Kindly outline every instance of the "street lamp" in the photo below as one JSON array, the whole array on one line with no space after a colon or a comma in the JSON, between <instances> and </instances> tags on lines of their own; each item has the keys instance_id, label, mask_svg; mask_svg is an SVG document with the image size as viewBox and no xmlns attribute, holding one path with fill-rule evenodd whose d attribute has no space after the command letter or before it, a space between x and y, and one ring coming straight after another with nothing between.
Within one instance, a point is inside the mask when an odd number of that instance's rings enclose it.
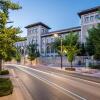
<instances>
[{"instance_id":1,"label":"street lamp","mask_svg":"<svg viewBox=\"0 0 100 100\"><path fill-rule=\"evenodd\" d=\"M60 52L61 62L61 70L63 66L62 61L62 55L63 51L62 46L62 36L60 36L60 40L61 40L60 43L61 49L60 50L61 54ZM56 39L57 37L58 39L59 35L55 33L54 36Z\"/></svg>"},{"instance_id":2,"label":"street lamp","mask_svg":"<svg viewBox=\"0 0 100 100\"><path fill-rule=\"evenodd\" d=\"M37 64L37 45L38 47L37 40L37 32L36 35L36 66Z\"/></svg>"},{"instance_id":3,"label":"street lamp","mask_svg":"<svg viewBox=\"0 0 100 100\"><path fill-rule=\"evenodd\" d=\"M24 59L23 63L24 61L24 66L25 64L25 51L24 47L21 47L21 53Z\"/></svg>"}]
</instances>

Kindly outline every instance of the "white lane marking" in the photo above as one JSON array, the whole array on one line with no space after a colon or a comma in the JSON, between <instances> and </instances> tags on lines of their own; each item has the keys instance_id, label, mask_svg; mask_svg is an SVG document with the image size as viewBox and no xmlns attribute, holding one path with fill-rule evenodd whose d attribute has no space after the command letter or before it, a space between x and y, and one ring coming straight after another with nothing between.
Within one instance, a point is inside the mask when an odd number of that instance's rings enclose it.
<instances>
[{"instance_id":1,"label":"white lane marking","mask_svg":"<svg viewBox=\"0 0 100 100\"><path fill-rule=\"evenodd\" d=\"M38 75L29 72L30 72L25 70L25 69L22 69L18 67L18 69L22 70L23 71L32 76L35 77L38 79L46 83L46 84L49 84L51 86L59 90L68 96L68 94L67 93L68 93L82 100L88 100L66 89L64 89L63 87L60 87L60 86L54 83L49 81L50 80L44 79L44 78L40 77ZM74 99L79 100L75 98ZM66 92L68 92L66 93ZM55 86L55 87L54 86ZM61 91L62 90L62 91Z\"/></svg>"},{"instance_id":2,"label":"white lane marking","mask_svg":"<svg viewBox=\"0 0 100 100\"><path fill-rule=\"evenodd\" d=\"M44 78L40 77L38 75L31 73L29 71L26 70L21 68L21 67L14 66L19 69L34 77L36 77L38 79L46 83L46 84L49 84L51 86L57 89L60 89L60 91L67 95L67 96L69 95L67 93L71 94L72 95L82 100L88 100L78 95L78 94L76 94L66 89L64 89L64 88L54 83L49 81L50 81ZM48 74L48 73L45 73ZM66 92L68 92L66 93ZM74 99L75 100L75 98ZM55 86L55 87L54 86ZM62 90L62 91L61 91ZM64 91L65 91L65 92Z\"/></svg>"},{"instance_id":3,"label":"white lane marking","mask_svg":"<svg viewBox=\"0 0 100 100\"><path fill-rule=\"evenodd\" d=\"M57 72L52 72L50 73L60 76L58 77L62 77L66 79L66 78L70 78L78 80L85 82L87 82L91 84L95 84L99 86L100 86L100 83L95 82L83 79L74 77L72 76L68 76L63 74L55 73ZM48 73L49 73L49 72L48 71Z\"/></svg>"},{"instance_id":4,"label":"white lane marking","mask_svg":"<svg viewBox=\"0 0 100 100\"><path fill-rule=\"evenodd\" d=\"M56 75L60 75L59 77L62 76L64 78L64 77L69 77L70 78L71 77L71 78L78 79L82 81L90 83L90 84L95 84L100 86L100 83L94 82L93 81L85 80L85 79L77 78L78 77L68 76L63 74L55 73L55 72L51 72L51 73L49 73L49 76L50 74L53 74L53 75L56 76ZM27 68L28 69L34 70L39 72L41 72L46 74L48 74L48 72L40 71L40 70L34 69L29 67L31 67L23 66L23 65L16 65L16 64L6 64L6 65L19 66L19 67ZM56 75L54 75L54 74L56 74ZM54 74L53 74L54 73Z\"/></svg>"}]
</instances>

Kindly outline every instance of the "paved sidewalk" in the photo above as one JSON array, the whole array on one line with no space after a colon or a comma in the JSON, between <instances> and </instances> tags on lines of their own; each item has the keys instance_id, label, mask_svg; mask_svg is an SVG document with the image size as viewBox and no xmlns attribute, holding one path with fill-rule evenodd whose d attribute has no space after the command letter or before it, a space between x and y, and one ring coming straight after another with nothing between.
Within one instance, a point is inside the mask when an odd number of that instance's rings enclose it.
<instances>
[{"instance_id":1,"label":"paved sidewalk","mask_svg":"<svg viewBox=\"0 0 100 100\"><path fill-rule=\"evenodd\" d=\"M11 75L10 76L11 79L13 83L14 89L13 94L7 96L1 97L0 96L0 100L33 100L27 90L24 86L19 78L17 77L16 76L13 70L10 70ZM7 76L6 75L6 77L7 77Z\"/></svg>"},{"instance_id":2,"label":"paved sidewalk","mask_svg":"<svg viewBox=\"0 0 100 100\"><path fill-rule=\"evenodd\" d=\"M45 65L37 65L43 67L48 67L53 68L58 70L62 70L70 73L76 73L88 76L99 77L100 79L100 70L87 68L85 67L75 67L76 69L76 71L71 71L65 70L65 67L64 67L61 69L60 67L54 66L56 67L48 65L47 66Z\"/></svg>"}]
</instances>

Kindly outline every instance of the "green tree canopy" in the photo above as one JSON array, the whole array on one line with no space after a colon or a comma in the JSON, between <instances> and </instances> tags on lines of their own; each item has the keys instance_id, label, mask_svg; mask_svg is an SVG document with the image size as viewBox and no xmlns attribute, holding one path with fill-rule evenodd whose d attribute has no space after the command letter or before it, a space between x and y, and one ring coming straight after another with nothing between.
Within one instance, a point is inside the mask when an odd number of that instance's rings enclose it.
<instances>
[{"instance_id":1,"label":"green tree canopy","mask_svg":"<svg viewBox=\"0 0 100 100\"><path fill-rule=\"evenodd\" d=\"M62 46L63 50L62 54L64 54L67 58L70 63L71 61L71 66L72 68L72 63L76 54L79 52L78 45L78 34L73 32L70 33L65 36L65 38L62 38ZM53 44L53 45L60 55L61 49L61 38L57 38Z\"/></svg>"},{"instance_id":2,"label":"green tree canopy","mask_svg":"<svg viewBox=\"0 0 100 100\"><path fill-rule=\"evenodd\" d=\"M71 64L71 68L72 67L72 63L74 59L74 58L77 54L78 52L79 54L79 50L77 46L78 44L78 34L76 33L71 32L71 34L70 32L67 36L66 34L65 41L65 45L63 46L63 50L68 60Z\"/></svg>"},{"instance_id":3,"label":"green tree canopy","mask_svg":"<svg viewBox=\"0 0 100 100\"><path fill-rule=\"evenodd\" d=\"M18 34L22 32L19 27L17 28L12 26L8 27L7 26L7 25L9 21L9 10L17 10L21 8L21 6L19 6L19 4L14 3L10 0L0 0L0 70L2 65L2 60L3 60L7 61L12 59L14 56L15 58L15 56L17 52L17 50L14 44L19 41L23 40L23 38L19 37Z\"/></svg>"},{"instance_id":4,"label":"green tree canopy","mask_svg":"<svg viewBox=\"0 0 100 100\"><path fill-rule=\"evenodd\" d=\"M38 56L39 58L39 51L37 49L37 45L35 44L29 44L27 47L28 54L28 58L29 58L31 62L37 58Z\"/></svg>"},{"instance_id":5,"label":"green tree canopy","mask_svg":"<svg viewBox=\"0 0 100 100\"><path fill-rule=\"evenodd\" d=\"M78 34L74 32L72 32L68 34L65 36L64 43L64 45L76 45L78 42Z\"/></svg>"},{"instance_id":6,"label":"green tree canopy","mask_svg":"<svg viewBox=\"0 0 100 100\"><path fill-rule=\"evenodd\" d=\"M89 35L87 39L87 45L86 43L88 53L91 55L94 55L94 57L96 60L100 60L100 24L98 24L97 27L94 27L88 30L88 33Z\"/></svg>"}]
</instances>

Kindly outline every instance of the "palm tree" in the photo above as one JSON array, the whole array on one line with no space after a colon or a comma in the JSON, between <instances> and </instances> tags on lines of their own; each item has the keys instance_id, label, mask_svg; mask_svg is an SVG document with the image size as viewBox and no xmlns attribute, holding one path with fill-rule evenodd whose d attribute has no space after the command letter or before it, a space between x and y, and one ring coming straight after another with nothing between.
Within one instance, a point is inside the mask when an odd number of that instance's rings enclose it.
<instances>
[{"instance_id":1,"label":"palm tree","mask_svg":"<svg viewBox=\"0 0 100 100\"><path fill-rule=\"evenodd\" d=\"M68 45L70 46L66 46L62 47L65 49L63 49L65 54L66 54L66 56L68 60L71 64L71 67L73 67L73 64L72 63L76 54L80 51L79 50L76 45L74 46Z\"/></svg>"},{"instance_id":2,"label":"palm tree","mask_svg":"<svg viewBox=\"0 0 100 100\"><path fill-rule=\"evenodd\" d=\"M71 68L73 66L72 63L76 54L80 51L79 50L77 47L78 39L78 35L75 33L72 32L70 33L66 36L64 41L65 41L64 45L65 44L63 47L63 51L65 54L65 55L70 63L71 63Z\"/></svg>"}]
</instances>

